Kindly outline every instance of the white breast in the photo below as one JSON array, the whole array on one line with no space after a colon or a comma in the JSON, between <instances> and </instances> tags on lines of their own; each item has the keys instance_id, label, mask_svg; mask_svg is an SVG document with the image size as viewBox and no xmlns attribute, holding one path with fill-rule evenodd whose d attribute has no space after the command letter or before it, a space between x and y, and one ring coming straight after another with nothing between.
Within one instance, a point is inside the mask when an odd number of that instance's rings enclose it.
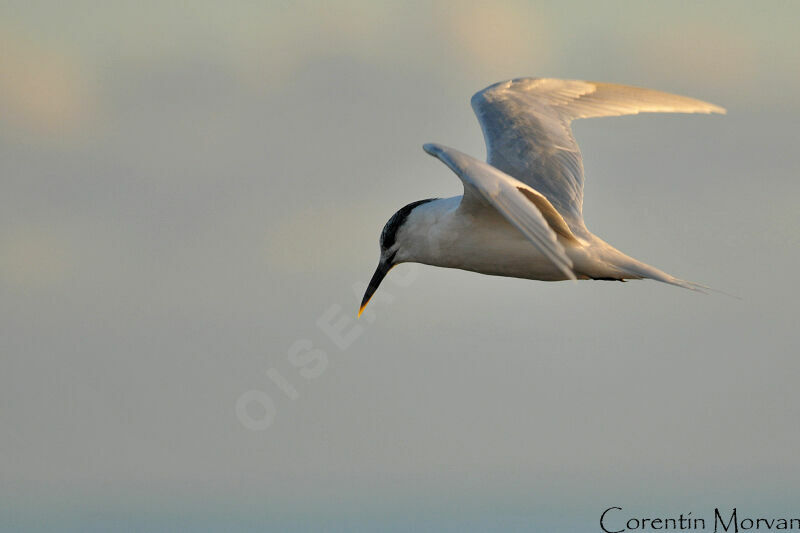
<instances>
[{"instance_id":1,"label":"white breast","mask_svg":"<svg viewBox=\"0 0 800 533\"><path fill-rule=\"evenodd\" d=\"M554 281L566 279L563 273L518 230L509 223L498 213L488 210L478 215L471 215L457 209L461 196L433 201L415 210L414 215L404 227L409 257L403 259L431 265L473 271L485 274Z\"/></svg>"}]
</instances>

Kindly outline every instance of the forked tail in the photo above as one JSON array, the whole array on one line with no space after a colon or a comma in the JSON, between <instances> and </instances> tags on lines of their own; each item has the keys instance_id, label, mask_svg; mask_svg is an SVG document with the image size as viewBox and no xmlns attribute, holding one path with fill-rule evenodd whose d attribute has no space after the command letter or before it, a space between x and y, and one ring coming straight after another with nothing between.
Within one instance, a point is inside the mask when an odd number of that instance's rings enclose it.
<instances>
[{"instance_id":1,"label":"forked tail","mask_svg":"<svg viewBox=\"0 0 800 533\"><path fill-rule=\"evenodd\" d=\"M685 280L678 278L647 264L620 253L624 259L615 261L615 266L621 270L631 274L633 279L651 279L705 294L711 292L721 294L739 300L742 298L695 282Z\"/></svg>"},{"instance_id":2,"label":"forked tail","mask_svg":"<svg viewBox=\"0 0 800 533\"><path fill-rule=\"evenodd\" d=\"M654 267L631 258L626 258L629 260L615 264L619 269L632 275L632 277L642 279L651 279L705 294L715 289L690 281L684 280L671 275Z\"/></svg>"}]
</instances>

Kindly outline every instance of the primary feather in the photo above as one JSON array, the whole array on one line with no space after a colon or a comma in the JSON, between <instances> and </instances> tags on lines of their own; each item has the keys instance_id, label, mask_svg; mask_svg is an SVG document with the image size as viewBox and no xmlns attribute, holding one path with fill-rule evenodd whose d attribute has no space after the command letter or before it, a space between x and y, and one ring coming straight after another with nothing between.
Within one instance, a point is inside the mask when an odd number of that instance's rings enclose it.
<instances>
[{"instance_id":1,"label":"primary feather","mask_svg":"<svg viewBox=\"0 0 800 533\"><path fill-rule=\"evenodd\" d=\"M573 119L637 114L645 112L686 113L726 113L723 108L703 101L653 90L623 85L574 80L539 78L521 78L491 85L473 96L471 102L482 128L487 150L487 163L529 185L544 195L563 216L574 231L584 231L582 211L584 175L581 153L571 131L570 124Z\"/></svg>"}]
</instances>

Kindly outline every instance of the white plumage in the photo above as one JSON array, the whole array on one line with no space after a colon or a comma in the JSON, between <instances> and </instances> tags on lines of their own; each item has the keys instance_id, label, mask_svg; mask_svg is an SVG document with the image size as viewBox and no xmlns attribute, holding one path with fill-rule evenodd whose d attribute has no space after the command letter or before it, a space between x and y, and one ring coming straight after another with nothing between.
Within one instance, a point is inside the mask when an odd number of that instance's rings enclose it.
<instances>
[{"instance_id":1,"label":"white plumage","mask_svg":"<svg viewBox=\"0 0 800 533\"><path fill-rule=\"evenodd\" d=\"M723 108L706 102L652 90L613 84L571 80L523 78L497 83L475 94L471 102L482 128L487 149L486 163L451 148L437 144L424 144L425 151L443 161L464 183L464 196L414 203L400 210L386 225L383 234L392 238L381 241L381 260L362 302L362 311L384 276L393 265L408 261L498 275L551 281L571 279L652 279L695 290L702 289L697 284L679 279L625 255L588 231L583 221L582 210L584 177L581 153L569 127L573 119L637 114L643 112L694 113L726 113Z\"/></svg>"}]
</instances>

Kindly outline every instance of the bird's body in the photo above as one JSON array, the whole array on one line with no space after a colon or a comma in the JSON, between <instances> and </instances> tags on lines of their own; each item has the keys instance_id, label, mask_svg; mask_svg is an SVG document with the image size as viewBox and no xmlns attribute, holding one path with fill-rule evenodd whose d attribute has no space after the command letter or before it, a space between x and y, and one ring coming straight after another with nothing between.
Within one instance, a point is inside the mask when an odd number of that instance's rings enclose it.
<instances>
[{"instance_id":1,"label":"bird's body","mask_svg":"<svg viewBox=\"0 0 800 533\"><path fill-rule=\"evenodd\" d=\"M525 237L520 231L494 210L484 210L474 213L461 209L462 196L432 200L415 208L400 231L404 240L411 244L395 259L448 268L455 268L484 274L545 281L559 281L571 279ZM647 266L627 256L587 231L584 237L572 240L558 235L558 241L563 247L577 279L613 280L638 279L642 276L631 271L635 266Z\"/></svg>"},{"instance_id":2,"label":"bird's body","mask_svg":"<svg viewBox=\"0 0 800 533\"><path fill-rule=\"evenodd\" d=\"M409 237L408 241L413 243L406 252L409 259L419 263L450 268L455 268L492 275L554 281L568 278L521 233L497 212L487 210L473 214L459 208L463 197L457 197L434 200L415 209L413 218L409 219L401 230Z\"/></svg>"},{"instance_id":3,"label":"bird's body","mask_svg":"<svg viewBox=\"0 0 800 533\"><path fill-rule=\"evenodd\" d=\"M436 144L425 144L425 151L441 160L457 174L464 184L464 195L456 197L415 202L399 210L387 223L381 236L381 260L362 302L361 311L391 267L401 262L412 262L495 275L547 281L575 279L619 280L648 278L695 290L701 286L674 277L624 254L591 233L585 226L582 215L583 169L580 152L568 126L572 119L651 112L724 113L722 108L698 100L627 86L570 80L524 78L495 84L473 96L472 105L479 119L487 145L488 161L483 162L451 148Z\"/></svg>"}]
</instances>

